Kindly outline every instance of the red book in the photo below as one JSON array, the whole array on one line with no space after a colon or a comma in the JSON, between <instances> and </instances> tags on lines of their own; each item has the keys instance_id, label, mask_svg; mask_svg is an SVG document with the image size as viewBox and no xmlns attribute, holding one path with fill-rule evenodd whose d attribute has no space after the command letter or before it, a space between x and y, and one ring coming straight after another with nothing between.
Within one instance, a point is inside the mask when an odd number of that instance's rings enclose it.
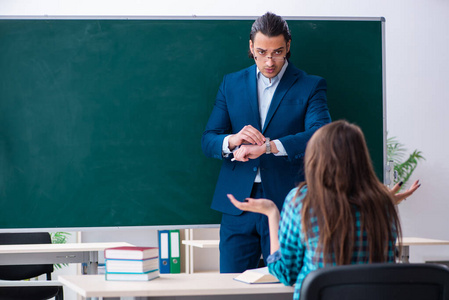
<instances>
[{"instance_id":1,"label":"red book","mask_svg":"<svg viewBox=\"0 0 449 300\"><path fill-rule=\"evenodd\" d=\"M104 254L106 259L122 259L139 260L143 260L158 257L158 247L144 247L128 246L119 247L109 248L105 249Z\"/></svg>"}]
</instances>

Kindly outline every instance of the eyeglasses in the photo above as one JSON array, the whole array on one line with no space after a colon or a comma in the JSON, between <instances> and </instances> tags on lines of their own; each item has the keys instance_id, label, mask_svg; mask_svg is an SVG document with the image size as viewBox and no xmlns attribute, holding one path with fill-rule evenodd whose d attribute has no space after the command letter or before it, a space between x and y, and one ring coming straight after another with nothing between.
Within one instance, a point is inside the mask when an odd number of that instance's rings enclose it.
<instances>
[{"instance_id":1,"label":"eyeglasses","mask_svg":"<svg viewBox=\"0 0 449 300\"><path fill-rule=\"evenodd\" d=\"M285 60L286 58L286 56L254 56L255 61L266 62L271 59L274 62L280 62Z\"/></svg>"}]
</instances>

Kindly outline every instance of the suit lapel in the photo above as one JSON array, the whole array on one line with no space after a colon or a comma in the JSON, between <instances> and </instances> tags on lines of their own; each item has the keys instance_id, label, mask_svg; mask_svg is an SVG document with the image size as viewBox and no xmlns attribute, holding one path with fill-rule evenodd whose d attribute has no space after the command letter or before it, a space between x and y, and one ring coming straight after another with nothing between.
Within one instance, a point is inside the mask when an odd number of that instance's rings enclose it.
<instances>
[{"instance_id":1,"label":"suit lapel","mask_svg":"<svg viewBox=\"0 0 449 300\"><path fill-rule=\"evenodd\" d=\"M252 109L252 115L255 121L253 124L254 124L256 129L261 130L260 115L259 111L258 96L257 91L256 64L248 69L247 83L248 89L248 100Z\"/></svg>"},{"instance_id":2,"label":"suit lapel","mask_svg":"<svg viewBox=\"0 0 449 300\"><path fill-rule=\"evenodd\" d=\"M262 132L263 135L265 131L277 109L282 100L289 89L294 83L297 79L299 73L297 69L289 62L289 64L286 69L284 74L273 96L267 115Z\"/></svg>"}]
</instances>

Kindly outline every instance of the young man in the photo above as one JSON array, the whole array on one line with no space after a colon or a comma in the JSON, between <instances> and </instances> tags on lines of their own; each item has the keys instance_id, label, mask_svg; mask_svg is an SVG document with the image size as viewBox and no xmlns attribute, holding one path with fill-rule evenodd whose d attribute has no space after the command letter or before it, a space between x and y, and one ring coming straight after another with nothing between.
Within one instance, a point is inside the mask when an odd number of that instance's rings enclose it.
<instances>
[{"instance_id":1,"label":"young man","mask_svg":"<svg viewBox=\"0 0 449 300\"><path fill-rule=\"evenodd\" d=\"M207 156L224 160L222 165L211 207L223 213L220 231L220 273L238 273L257 266L262 252L265 261L270 253L270 244L267 218L263 215L240 211L227 199L227 194L233 194L237 199L254 198L267 198L273 200L280 210L286 195L295 185L304 179L302 174L303 158L307 142L316 130L330 121L326 98L326 84L324 79L310 75L296 68L288 59L290 55L291 36L287 23L281 17L271 13L266 13L255 21L251 29L249 45L250 57L254 59L255 65L235 73L226 75L219 89L213 110L202 137L202 149Z\"/></svg>"}]
</instances>

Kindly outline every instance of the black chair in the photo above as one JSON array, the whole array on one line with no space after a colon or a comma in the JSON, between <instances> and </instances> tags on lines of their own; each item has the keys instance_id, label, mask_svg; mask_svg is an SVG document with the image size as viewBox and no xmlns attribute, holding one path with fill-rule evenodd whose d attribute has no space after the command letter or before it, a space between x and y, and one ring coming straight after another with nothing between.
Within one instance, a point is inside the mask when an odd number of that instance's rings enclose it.
<instances>
[{"instance_id":1,"label":"black chair","mask_svg":"<svg viewBox=\"0 0 449 300\"><path fill-rule=\"evenodd\" d=\"M56 300L63 300L63 291L62 286L28 286L24 285L18 286L3 286L0 282L0 300L43 300L55 297ZM40 265L8 265L0 266L0 280L23 280L46 274L47 280L51 280L51 274L54 269L52 264L42 264ZM31 233L0 233L0 245L25 244L42 244L51 243L51 237L49 233L45 232Z\"/></svg>"},{"instance_id":2,"label":"black chair","mask_svg":"<svg viewBox=\"0 0 449 300\"><path fill-rule=\"evenodd\" d=\"M300 297L301 300L400 300L449 300L449 269L445 266L433 264L364 264L360 265L334 266L323 268L309 273L304 280L301 288Z\"/></svg>"}]
</instances>

